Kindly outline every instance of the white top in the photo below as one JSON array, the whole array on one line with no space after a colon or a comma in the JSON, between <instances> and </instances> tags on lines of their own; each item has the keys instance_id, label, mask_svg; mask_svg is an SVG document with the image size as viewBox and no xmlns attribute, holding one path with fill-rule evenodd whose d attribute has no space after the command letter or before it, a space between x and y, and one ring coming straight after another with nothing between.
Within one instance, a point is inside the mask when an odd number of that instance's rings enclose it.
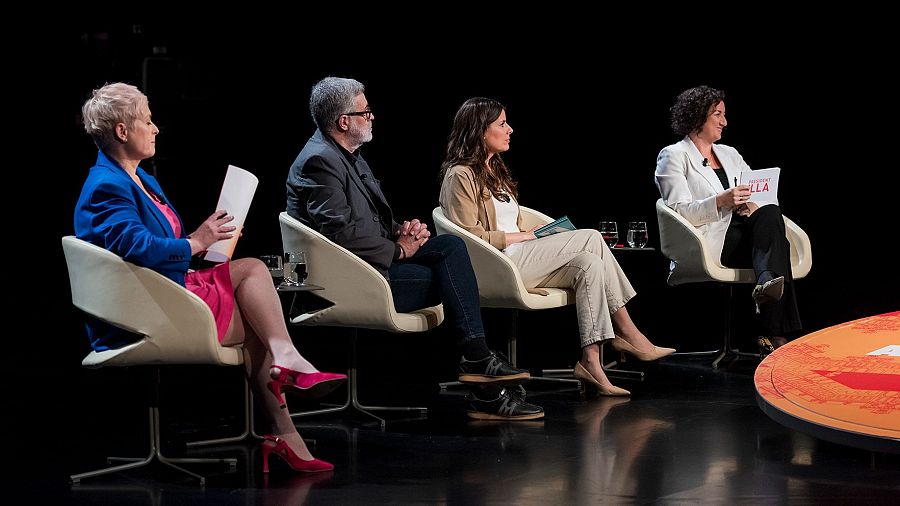
<instances>
[{"instance_id":1,"label":"white top","mask_svg":"<svg viewBox=\"0 0 900 506\"><path fill-rule=\"evenodd\" d=\"M495 214L498 230L510 233L519 232L517 223L519 212L519 207L516 201L511 195L507 194L510 200L509 202L505 202L498 200L492 193L491 197L495 208Z\"/></svg>"},{"instance_id":2,"label":"white top","mask_svg":"<svg viewBox=\"0 0 900 506\"><path fill-rule=\"evenodd\" d=\"M492 195L491 196L495 209L495 215L498 230L509 233L519 232L518 225L519 206L513 196L508 194L510 201L506 202L501 201ZM519 243L508 246L503 252L509 254L521 244Z\"/></svg>"}]
</instances>

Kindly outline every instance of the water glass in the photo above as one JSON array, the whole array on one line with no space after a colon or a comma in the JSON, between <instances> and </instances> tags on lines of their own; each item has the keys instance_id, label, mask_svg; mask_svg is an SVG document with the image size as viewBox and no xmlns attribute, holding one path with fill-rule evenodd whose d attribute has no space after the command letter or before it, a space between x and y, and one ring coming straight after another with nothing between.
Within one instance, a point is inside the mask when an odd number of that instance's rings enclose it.
<instances>
[{"instance_id":1,"label":"water glass","mask_svg":"<svg viewBox=\"0 0 900 506\"><path fill-rule=\"evenodd\" d=\"M308 274L305 255L303 251L284 252L284 280L283 284L287 286L301 286L304 282Z\"/></svg>"},{"instance_id":2,"label":"water glass","mask_svg":"<svg viewBox=\"0 0 900 506\"><path fill-rule=\"evenodd\" d=\"M628 229L626 239L629 247L634 248L644 248L648 241L648 235L647 226L645 221L630 221Z\"/></svg>"},{"instance_id":3,"label":"water glass","mask_svg":"<svg viewBox=\"0 0 900 506\"><path fill-rule=\"evenodd\" d=\"M599 226L599 230L604 240L607 244L609 248L613 248L618 242L618 236L617 225L615 221L600 221Z\"/></svg>"},{"instance_id":4,"label":"water glass","mask_svg":"<svg viewBox=\"0 0 900 506\"><path fill-rule=\"evenodd\" d=\"M282 257L279 255L264 255L260 257L261 261L266 265L273 279L273 282L276 286L282 283L284 279L284 274Z\"/></svg>"}]
</instances>

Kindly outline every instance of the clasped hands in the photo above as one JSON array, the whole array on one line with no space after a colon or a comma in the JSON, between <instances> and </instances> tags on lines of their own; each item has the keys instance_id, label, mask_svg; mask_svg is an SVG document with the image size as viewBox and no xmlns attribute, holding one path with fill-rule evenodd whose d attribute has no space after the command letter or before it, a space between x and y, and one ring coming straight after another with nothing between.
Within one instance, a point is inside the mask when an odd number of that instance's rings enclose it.
<instances>
[{"instance_id":1,"label":"clasped hands","mask_svg":"<svg viewBox=\"0 0 900 506\"><path fill-rule=\"evenodd\" d=\"M234 216L229 214L224 210L217 210L211 215L199 226L197 230L187 236L191 246L191 256L205 250L217 241L232 238L236 227L227 223L234 221Z\"/></svg>"},{"instance_id":2,"label":"clasped hands","mask_svg":"<svg viewBox=\"0 0 900 506\"><path fill-rule=\"evenodd\" d=\"M401 247L401 252L400 259L408 258L414 255L421 246L427 242L431 234L425 223L421 222L417 219L409 221L404 221L400 226L397 232L398 238L396 242Z\"/></svg>"}]
</instances>

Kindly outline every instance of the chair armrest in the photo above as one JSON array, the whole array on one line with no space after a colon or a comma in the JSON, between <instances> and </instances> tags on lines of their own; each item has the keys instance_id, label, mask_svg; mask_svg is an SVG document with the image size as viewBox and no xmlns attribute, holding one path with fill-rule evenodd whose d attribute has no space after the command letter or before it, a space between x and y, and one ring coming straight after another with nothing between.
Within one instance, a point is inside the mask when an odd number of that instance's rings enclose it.
<instances>
[{"instance_id":1,"label":"chair armrest","mask_svg":"<svg viewBox=\"0 0 900 506\"><path fill-rule=\"evenodd\" d=\"M525 298L529 296L516 266L504 253L485 241L460 227L447 218L440 207L433 209L432 215L437 233L454 235L461 238L466 245L477 280L483 307L528 308Z\"/></svg>"},{"instance_id":2,"label":"chair armrest","mask_svg":"<svg viewBox=\"0 0 900 506\"><path fill-rule=\"evenodd\" d=\"M805 277L810 272L812 263L811 246L810 239L806 232L802 229L794 222L787 217L783 217L785 224L786 234L790 244L791 256L792 275L794 279L799 279Z\"/></svg>"},{"instance_id":3,"label":"chair armrest","mask_svg":"<svg viewBox=\"0 0 900 506\"><path fill-rule=\"evenodd\" d=\"M713 281L732 283L749 283L755 280L752 270L726 268L711 250L706 241L696 228L677 212L666 205L662 198L656 201L656 209L659 227L661 252L671 261L668 284L674 286L686 283Z\"/></svg>"},{"instance_id":4,"label":"chair armrest","mask_svg":"<svg viewBox=\"0 0 900 506\"><path fill-rule=\"evenodd\" d=\"M520 206L519 209L523 219L523 226L526 231L538 226L544 225L553 221L553 218L538 211L524 206Z\"/></svg>"}]
</instances>

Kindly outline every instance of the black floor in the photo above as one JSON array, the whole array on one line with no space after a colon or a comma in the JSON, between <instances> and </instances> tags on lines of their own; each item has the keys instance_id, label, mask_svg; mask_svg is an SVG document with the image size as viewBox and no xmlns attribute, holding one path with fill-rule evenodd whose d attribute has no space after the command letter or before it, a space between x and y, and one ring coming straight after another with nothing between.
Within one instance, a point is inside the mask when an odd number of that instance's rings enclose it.
<instances>
[{"instance_id":1,"label":"black floor","mask_svg":"<svg viewBox=\"0 0 900 506\"><path fill-rule=\"evenodd\" d=\"M542 421L503 423L467 421L463 394L454 392L437 395L427 401L431 408L427 420L390 422L383 431L360 416L336 415L297 420L302 436L315 440L313 454L335 464L335 471L321 475L294 474L279 464L270 476L263 476L258 446L251 443L213 450L193 451L192 456L228 456L238 458L234 472L218 466L190 467L209 477L206 486L157 466L91 479L70 487L65 480L66 475L103 466L106 453L140 454L146 429L145 417L132 406L112 419L85 418L87 411L59 413L56 437L68 441L66 452L43 445L49 439L22 434L18 443L28 450L23 481L9 483L7 496L29 496L53 504L310 504L502 504L698 503L807 504L836 503L896 504L900 487L900 455L874 453L824 442L779 426L756 407L752 382L753 362L742 362L725 371L712 371L705 361L680 359L646 367L646 381L613 380L634 392L632 398L586 398L577 392L553 392L538 384L530 387L530 398L545 407L548 416ZM165 430L182 434L196 432L196 427L165 422ZM220 421L222 431L235 428L238 415ZM106 425L117 427L113 439L102 437ZM179 452L175 444L167 452Z\"/></svg>"}]
</instances>

